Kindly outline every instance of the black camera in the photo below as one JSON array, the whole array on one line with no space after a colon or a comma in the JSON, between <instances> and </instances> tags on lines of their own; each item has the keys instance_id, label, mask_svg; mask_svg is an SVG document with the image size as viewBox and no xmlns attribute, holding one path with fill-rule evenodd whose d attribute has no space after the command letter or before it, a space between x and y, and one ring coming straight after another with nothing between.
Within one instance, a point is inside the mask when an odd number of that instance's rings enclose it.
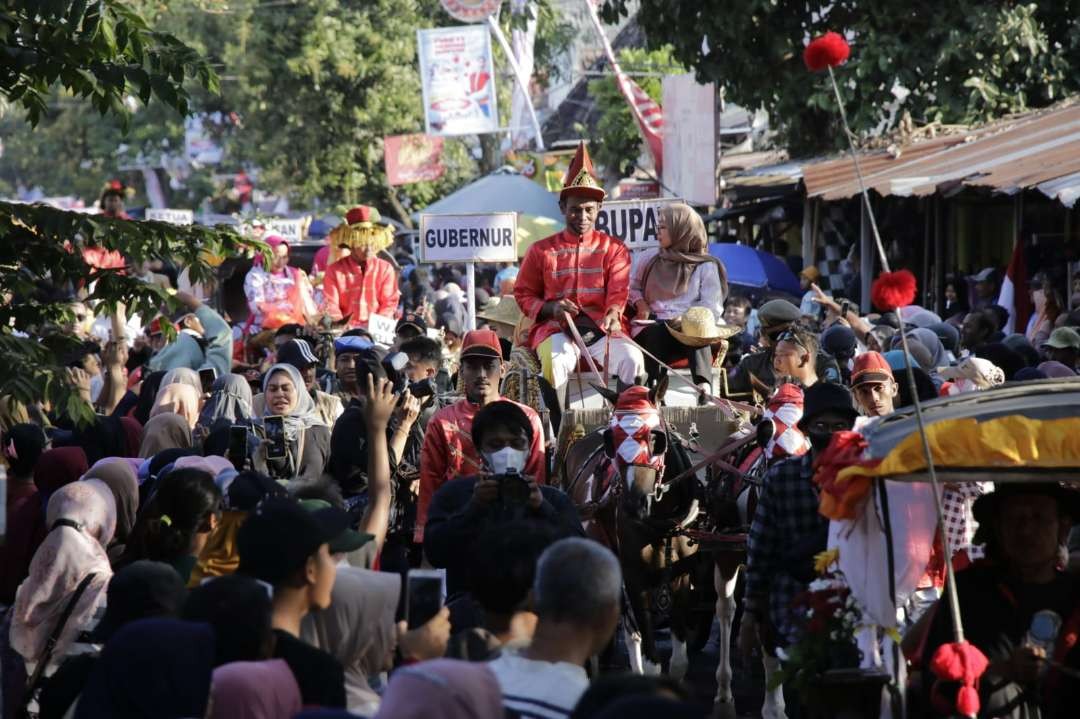
<instances>
[{"instance_id":1,"label":"black camera","mask_svg":"<svg viewBox=\"0 0 1080 719\"><path fill-rule=\"evenodd\" d=\"M436 394L437 387L433 379L426 379L415 382L409 383L405 370L409 360L407 355L402 352L395 352L386 356L381 363L388 379L392 385L394 393L401 394L407 389L413 397L422 399Z\"/></svg>"},{"instance_id":2,"label":"black camera","mask_svg":"<svg viewBox=\"0 0 1080 719\"><path fill-rule=\"evenodd\" d=\"M498 483L498 502L504 505L524 505L528 503L532 491L528 481L524 476L515 471L493 475L489 478Z\"/></svg>"}]
</instances>

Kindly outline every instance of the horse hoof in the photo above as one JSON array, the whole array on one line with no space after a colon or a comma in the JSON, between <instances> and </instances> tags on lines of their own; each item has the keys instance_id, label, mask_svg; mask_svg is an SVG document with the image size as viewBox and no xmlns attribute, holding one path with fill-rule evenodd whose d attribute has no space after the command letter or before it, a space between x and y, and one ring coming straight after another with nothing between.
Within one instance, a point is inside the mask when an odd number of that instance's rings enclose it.
<instances>
[{"instance_id":1,"label":"horse hoof","mask_svg":"<svg viewBox=\"0 0 1080 719\"><path fill-rule=\"evenodd\" d=\"M645 660L643 669L644 669L644 676L660 676L662 673L662 668L659 663L655 663Z\"/></svg>"},{"instance_id":2,"label":"horse hoof","mask_svg":"<svg viewBox=\"0 0 1080 719\"><path fill-rule=\"evenodd\" d=\"M785 711L782 707L775 707L763 706L762 711L762 719L787 719Z\"/></svg>"},{"instance_id":3,"label":"horse hoof","mask_svg":"<svg viewBox=\"0 0 1080 719\"><path fill-rule=\"evenodd\" d=\"M685 658L681 661L674 657L673 657L669 666L668 676L673 679L678 680L682 680L686 675L688 671L688 662Z\"/></svg>"},{"instance_id":4,"label":"horse hoof","mask_svg":"<svg viewBox=\"0 0 1080 719\"><path fill-rule=\"evenodd\" d=\"M712 719L737 719L736 711L734 701L727 702L720 702L715 704L712 715Z\"/></svg>"}]
</instances>

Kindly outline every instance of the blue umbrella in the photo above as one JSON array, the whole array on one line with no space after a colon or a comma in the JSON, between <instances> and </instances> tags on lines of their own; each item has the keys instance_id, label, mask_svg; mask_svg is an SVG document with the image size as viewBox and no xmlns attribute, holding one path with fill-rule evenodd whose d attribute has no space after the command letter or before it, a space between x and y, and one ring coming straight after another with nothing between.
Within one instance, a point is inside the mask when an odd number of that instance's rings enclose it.
<instances>
[{"instance_id":1,"label":"blue umbrella","mask_svg":"<svg viewBox=\"0 0 1080 719\"><path fill-rule=\"evenodd\" d=\"M713 243L709 245L709 253L723 262L727 270L729 283L758 289L765 288L798 296L802 294L799 281L784 261L769 253L744 245L729 243Z\"/></svg>"}]
</instances>

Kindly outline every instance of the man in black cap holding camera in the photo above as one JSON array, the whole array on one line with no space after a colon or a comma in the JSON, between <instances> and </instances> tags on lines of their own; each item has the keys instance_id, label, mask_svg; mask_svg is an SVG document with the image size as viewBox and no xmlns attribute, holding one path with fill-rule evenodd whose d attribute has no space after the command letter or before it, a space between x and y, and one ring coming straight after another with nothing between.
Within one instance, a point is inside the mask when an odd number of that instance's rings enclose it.
<instances>
[{"instance_id":1,"label":"man in black cap holding camera","mask_svg":"<svg viewBox=\"0 0 1080 719\"><path fill-rule=\"evenodd\" d=\"M760 642L768 651L777 646L788 646L797 638L791 612L791 600L814 579L814 556L826 548L829 520L819 513L819 492L813 481L813 462L828 446L835 433L851 430L858 415L851 392L844 386L829 382L818 382L805 390L804 413L797 427L810 438L812 449L803 456L789 459L773 466L766 475L749 533L744 613L739 635L740 649L747 654Z\"/></svg>"}]
</instances>

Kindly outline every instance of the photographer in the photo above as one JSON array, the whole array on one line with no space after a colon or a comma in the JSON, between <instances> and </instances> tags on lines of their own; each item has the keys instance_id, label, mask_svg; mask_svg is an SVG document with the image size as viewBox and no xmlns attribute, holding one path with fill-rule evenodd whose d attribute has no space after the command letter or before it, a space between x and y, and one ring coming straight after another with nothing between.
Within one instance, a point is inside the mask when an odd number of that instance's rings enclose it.
<instances>
[{"instance_id":1,"label":"photographer","mask_svg":"<svg viewBox=\"0 0 1080 719\"><path fill-rule=\"evenodd\" d=\"M563 533L581 535L580 519L570 499L558 489L539 485L536 478L527 473L529 450L536 437L536 431L530 418L520 405L507 400L499 400L486 405L476 413L472 426L472 440L482 459L483 466L478 474L452 479L434 493L429 510L424 538L425 554L433 566L447 568L447 596L469 591L469 578L472 555L470 548L485 529L505 521L529 519L549 525Z\"/></svg>"}]
</instances>

